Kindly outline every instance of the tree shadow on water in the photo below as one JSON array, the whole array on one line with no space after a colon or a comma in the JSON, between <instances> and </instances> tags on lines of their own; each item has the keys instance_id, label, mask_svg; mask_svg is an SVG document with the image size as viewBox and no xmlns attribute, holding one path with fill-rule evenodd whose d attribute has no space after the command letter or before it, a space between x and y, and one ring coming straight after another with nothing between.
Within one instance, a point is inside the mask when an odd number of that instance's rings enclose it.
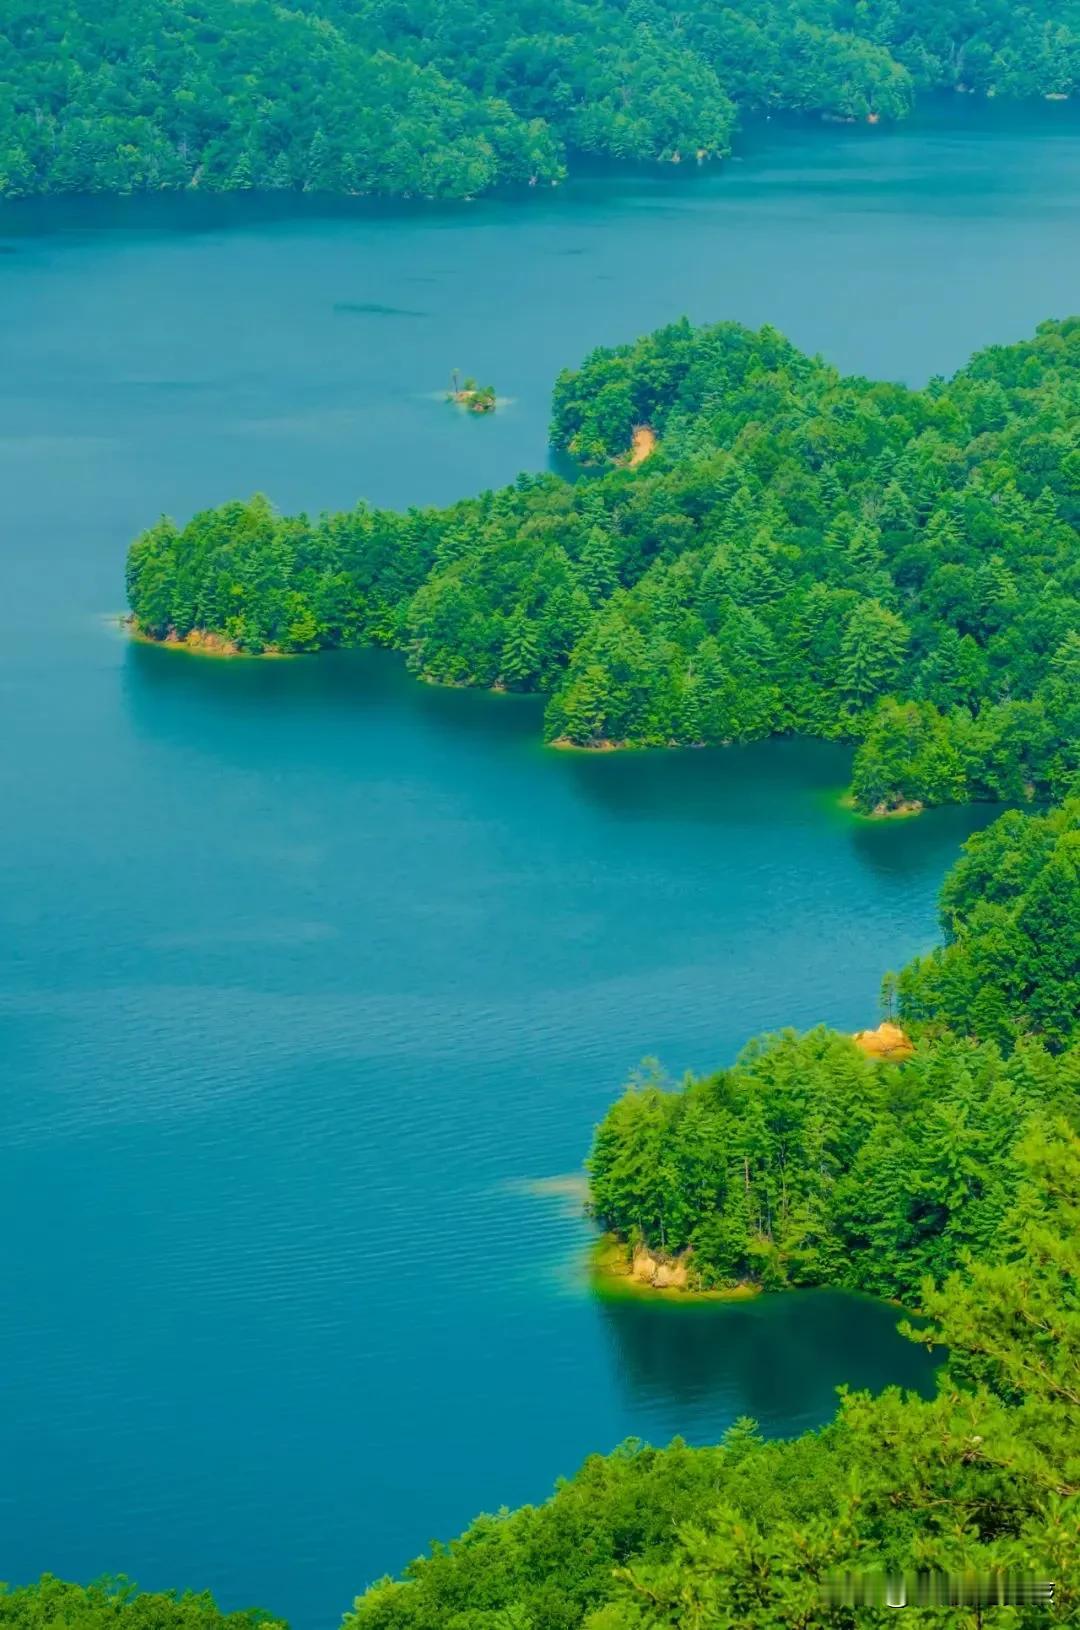
<instances>
[{"instance_id":1,"label":"tree shadow on water","mask_svg":"<svg viewBox=\"0 0 1080 1630\"><path fill-rule=\"evenodd\" d=\"M233 759L261 753L260 741L271 735L277 752L290 757L363 748L374 733L382 732L414 750L458 749L470 739L515 746L540 734L539 710L535 698L435 687L418 682L407 670L400 654L378 650L345 651L277 659L207 656L131 642L124 671L125 700L136 728L157 742L172 736L186 745L197 735L201 749Z\"/></svg>"},{"instance_id":2,"label":"tree shadow on water","mask_svg":"<svg viewBox=\"0 0 1080 1630\"><path fill-rule=\"evenodd\" d=\"M899 1311L871 1299L826 1291L802 1291L761 1297L751 1302L724 1304L600 1300L598 1307L610 1341L614 1367L632 1415L641 1418L640 1435L660 1442L677 1433L693 1441L714 1441L738 1416L753 1416L767 1435L790 1435L820 1424L834 1415L839 1385L876 1390L893 1384L929 1393L935 1365L924 1350L902 1338L896 1329Z\"/></svg>"}]
</instances>

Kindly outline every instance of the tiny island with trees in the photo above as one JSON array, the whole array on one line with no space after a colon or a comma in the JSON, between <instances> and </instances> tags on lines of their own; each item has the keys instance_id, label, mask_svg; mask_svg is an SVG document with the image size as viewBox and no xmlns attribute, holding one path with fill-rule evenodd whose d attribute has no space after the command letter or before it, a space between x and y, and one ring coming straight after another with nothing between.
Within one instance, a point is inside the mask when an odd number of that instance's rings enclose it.
<instances>
[{"instance_id":1,"label":"tiny island with trees","mask_svg":"<svg viewBox=\"0 0 1080 1630\"><path fill-rule=\"evenodd\" d=\"M497 398L494 386L490 385L479 386L474 378L468 376L459 381L457 370L454 370L450 388L447 393L447 400L476 414L487 414L495 411L497 404Z\"/></svg>"}]
</instances>

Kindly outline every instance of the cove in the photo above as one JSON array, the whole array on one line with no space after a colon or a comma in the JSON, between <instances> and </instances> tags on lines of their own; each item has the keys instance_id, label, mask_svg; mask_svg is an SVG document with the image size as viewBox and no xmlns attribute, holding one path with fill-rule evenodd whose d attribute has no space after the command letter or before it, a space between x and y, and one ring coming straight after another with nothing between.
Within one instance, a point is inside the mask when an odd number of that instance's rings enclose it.
<instances>
[{"instance_id":1,"label":"cove","mask_svg":"<svg viewBox=\"0 0 1080 1630\"><path fill-rule=\"evenodd\" d=\"M849 756L823 744L782 742L723 752L592 757L544 752L533 701L425 689L379 652L273 664L209 662L125 643L112 623L127 538L163 507L177 514L261 487L284 507L445 499L543 465L548 393L557 366L678 314L771 321L850 368L920 380L1068 305L1080 144L1071 128L963 115L895 132L781 133L721 173L672 181L592 177L529 209L495 202L450 211L272 210L258 200L75 201L4 210L0 455L4 480L0 901L9 956L0 996L3 1367L0 1517L6 1577L126 1570L147 1586L209 1586L228 1607L258 1600L310 1630L333 1623L356 1591L480 1509L543 1497L554 1477L629 1434L711 1440L741 1413L788 1433L829 1418L836 1385L929 1384L926 1356L895 1337L893 1310L825 1293L686 1310L595 1301L581 1272L590 1230L560 1179L579 1169L592 1126L638 1059L652 1053L674 1073L721 1064L754 1032L784 1023L872 1023L879 975L935 938L934 893L962 838L994 812L956 809L879 827L851 821L836 807ZM513 404L483 423L449 412L438 394L454 365L491 379Z\"/></svg>"}]
</instances>

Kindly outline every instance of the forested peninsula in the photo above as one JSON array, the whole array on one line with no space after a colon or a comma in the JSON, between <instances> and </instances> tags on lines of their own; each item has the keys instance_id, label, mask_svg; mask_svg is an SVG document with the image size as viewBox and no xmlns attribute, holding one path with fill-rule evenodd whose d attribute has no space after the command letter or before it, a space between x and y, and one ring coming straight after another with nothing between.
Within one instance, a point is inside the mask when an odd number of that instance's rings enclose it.
<instances>
[{"instance_id":1,"label":"forested peninsula","mask_svg":"<svg viewBox=\"0 0 1080 1630\"><path fill-rule=\"evenodd\" d=\"M740 115L779 111L874 121L904 117L919 94L940 89L1017 98L1066 98L1080 82L1080 0L1034 0L1019 6L923 0L737 0L735 7L682 7L673 0L501 0L481 8L461 0L316 0L285 8L262 0L128 0L120 10L102 0L53 0L42 9L21 0L0 0L0 197L53 193L276 189L366 195L468 197L494 186L558 181L579 155L673 162L726 154Z\"/></svg>"},{"instance_id":2,"label":"forested peninsula","mask_svg":"<svg viewBox=\"0 0 1080 1630\"><path fill-rule=\"evenodd\" d=\"M941 891L945 946L885 980L885 1005L898 1008L913 1049L900 1063L866 1057L849 1038L824 1029L759 1038L731 1068L673 1091L654 1079L637 1080L598 1128L590 1162L593 1203L602 1222L659 1253L683 1252L699 1285L754 1284L767 1289L829 1284L895 1298L922 1317L904 1332L948 1358L930 1402L890 1389L877 1398L844 1393L831 1425L788 1442L763 1442L751 1421L739 1421L717 1448L627 1446L608 1457L595 1456L543 1506L479 1518L463 1537L366 1592L345 1622L349 1630L483 1630L502 1624L558 1630L803 1630L876 1624L877 1613L827 1606L822 1587L838 1570L871 1575L882 1593L883 1574L926 1570L972 1574L1027 1570L1055 1582L1054 1606L906 1611L914 1623L964 1630L997 1623L1007 1630L1078 1622L1080 1604L1080 796L1042 817L1011 811L969 841Z\"/></svg>"},{"instance_id":3,"label":"forested peninsula","mask_svg":"<svg viewBox=\"0 0 1080 1630\"><path fill-rule=\"evenodd\" d=\"M280 517L262 497L198 514L182 529L163 519L130 549L126 579L135 628L152 640L213 640L237 651L308 651L373 643L403 650L414 673L436 682L542 693L547 740L574 746L716 744L794 733L854 742L853 799L868 814L964 800L1060 800L1080 765L1080 445L1080 318L1042 324L1031 341L984 350L950 381L935 380L922 391L841 375L770 329L674 324L630 345L597 351L556 381L551 442L580 461L582 479L522 475L512 486L440 509ZM657 444L634 468L626 455L643 425Z\"/></svg>"}]
</instances>

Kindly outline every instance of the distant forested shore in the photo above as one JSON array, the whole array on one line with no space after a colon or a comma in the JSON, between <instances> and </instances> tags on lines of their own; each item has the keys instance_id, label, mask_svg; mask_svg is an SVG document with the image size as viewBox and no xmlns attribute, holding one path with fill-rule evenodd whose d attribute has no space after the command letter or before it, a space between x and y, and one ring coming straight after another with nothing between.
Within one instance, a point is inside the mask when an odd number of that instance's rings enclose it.
<instances>
[{"instance_id":1,"label":"distant forested shore","mask_svg":"<svg viewBox=\"0 0 1080 1630\"><path fill-rule=\"evenodd\" d=\"M1015 99L1067 99L1080 85L1080 0L1036 0L1014 7L907 0L851 5L842 0L739 0L733 8L684 8L672 0L505 0L480 8L461 0L323 0L286 9L267 0L132 0L123 7L52 0L43 7L0 0L0 196L98 192L295 190L375 196L468 197L498 185L550 184L583 154L638 161L684 162L728 153L741 115L785 110L847 121L904 118L919 95L939 89Z\"/></svg>"},{"instance_id":2,"label":"distant forested shore","mask_svg":"<svg viewBox=\"0 0 1080 1630\"><path fill-rule=\"evenodd\" d=\"M1080 318L1043 324L1031 340L984 350L953 378L919 390L842 376L769 329L675 324L633 344L595 352L556 383L551 440L585 468L582 480L523 475L512 486L440 509L280 517L262 497L201 513L181 528L164 519L135 540L127 562L128 598L139 630L153 640L216 642L250 653L378 644L404 651L413 672L435 682L537 692L546 697L546 739L578 746L714 744L796 733L854 743L853 799L866 813L969 800L1048 802L1061 798L1080 766L1080 448L1077 444ZM642 425L656 444L633 468L627 454Z\"/></svg>"}]
</instances>

